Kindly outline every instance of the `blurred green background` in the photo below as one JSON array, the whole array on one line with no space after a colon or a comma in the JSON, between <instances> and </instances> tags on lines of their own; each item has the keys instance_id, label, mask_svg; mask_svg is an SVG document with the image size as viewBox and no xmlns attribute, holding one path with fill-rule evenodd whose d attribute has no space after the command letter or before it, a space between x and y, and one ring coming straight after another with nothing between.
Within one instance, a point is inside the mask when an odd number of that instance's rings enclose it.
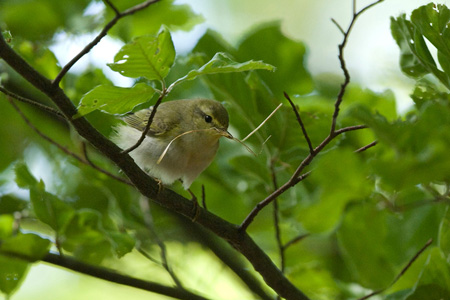
<instances>
[{"instance_id":1,"label":"blurred green background","mask_svg":"<svg viewBox=\"0 0 450 300\"><path fill-rule=\"evenodd\" d=\"M428 206L419 211L395 212L385 207L393 198L402 204L425 199L432 195L414 185L416 178L410 172L425 174L420 180L436 183L436 190L442 187L424 166L431 162L442 167L442 160L434 161L434 154L445 155L445 144L433 143L446 137L445 131L431 135L418 124L415 129L421 139L436 147L427 149L395 124L399 113L404 115L413 104L410 96L416 81L401 73L399 66L399 49L390 33L390 17L410 12L429 1L387 0L365 13L356 23L345 52L352 81L344 103L343 126L365 121L375 128L375 133L354 133L333 144L332 150L314 163L316 170L310 181L294 189L280 201L283 237L286 241L302 233L314 234L304 245L287 250L287 276L315 299L352 299L369 291L386 286L406 262L430 236L436 237L446 214L442 206ZM342 77L337 56L342 35L332 22L331 17L346 29L351 18L351 0L279 0L219 0L164 1L160 6L119 22L105 39L78 63L61 84L75 103L94 86L111 82L120 86L130 86L134 81L114 73L106 66L124 43L139 35L155 34L163 21L169 26L179 56L193 52L212 54L227 48L238 60L261 59L278 67L279 73L214 77L180 86L169 98L207 96L228 101L233 134L242 137L282 100L281 92L286 89L305 113L305 122L315 145L326 136L333 100ZM132 223L133 215L129 208L136 209L137 194L131 190L115 187L115 182L77 163L40 139L19 119L9 104L1 99L0 137L8 142L1 147L0 171L0 193L26 199L29 192L19 189L12 181L15 160L23 159L35 177L44 181L48 191L60 195L76 209L96 209L103 223L139 231L139 227ZM36 68L52 79L57 73L56 63L63 65L89 42L113 15L100 1L21 1L5 0L0 3L0 25L12 32L14 48L31 61ZM273 189L267 167L270 155L253 159L232 142L223 141L216 161L192 186L197 194L203 182L207 193L213 199L207 208L230 222L239 223L253 206ZM176 219L154 208L155 226L167 243L169 262L183 283L214 299L250 299L254 297L230 271L205 247L200 246L192 237L184 237ZM41 263L32 265L22 285L13 296L14 300L37 299L164 299L169 298L113 284ZM273 136L265 150L279 159L279 183L284 182L296 164L307 154L305 143L293 146L300 138L300 132L288 130L298 125L285 117L293 114L287 108L256 137L263 140L276 129L285 128L284 135ZM107 254L98 259L88 256L96 245L88 245L76 254L83 258L140 278L171 283L170 278L162 267L144 258L134 250L118 261ZM278 264L279 260L271 223L271 211L265 209L250 228L250 233ZM74 151L79 151L76 135L69 135L66 127L56 120L41 121L46 115L22 108L41 129ZM2 80L12 90L34 99L49 101L30 87L3 65ZM351 151L372 141L378 133L384 140L374 164L368 155L355 158ZM109 135L116 118L95 111L88 118L102 133ZM392 292L411 287L427 261L424 255ZM189 57L172 69L169 79L176 79L196 63ZM42 232L51 237L49 228L32 220L25 220L21 225L26 230ZM449 108L429 107L420 112L431 121L442 110L442 120ZM404 137L417 152L411 153L396 144L398 135ZM382 192L373 196L373 170L384 179L376 183ZM94 153L93 159L107 169L115 171L114 167ZM399 156L408 158L392 172L387 170ZM138 1L113 1L121 10ZM159 256L159 248L150 242L148 249L155 258ZM423 153L423 165L417 164L417 153ZM427 260L439 261L440 255L433 253ZM260 149L259 141L250 141L252 148ZM361 9L372 1L357 1ZM432 175L442 179L447 175L438 173ZM269 87L265 93L261 78ZM386 127L391 134L380 135ZM293 53L280 46L284 42ZM380 250L372 245L388 245ZM265 38L273 43L259 44ZM386 118L375 118L378 111ZM231 179L224 183L223 176ZM176 186L177 192L186 193Z\"/></svg>"}]
</instances>

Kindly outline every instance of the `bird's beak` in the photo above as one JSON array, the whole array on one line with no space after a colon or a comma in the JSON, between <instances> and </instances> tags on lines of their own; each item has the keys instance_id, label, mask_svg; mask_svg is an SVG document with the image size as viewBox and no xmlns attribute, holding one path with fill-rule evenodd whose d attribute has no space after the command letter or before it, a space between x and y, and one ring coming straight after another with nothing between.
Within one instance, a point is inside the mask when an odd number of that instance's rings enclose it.
<instances>
[{"instance_id":1,"label":"bird's beak","mask_svg":"<svg viewBox=\"0 0 450 300\"><path fill-rule=\"evenodd\" d=\"M223 136L229 139L234 139L234 137L230 134L232 133L230 133L226 130L223 131Z\"/></svg>"},{"instance_id":2,"label":"bird's beak","mask_svg":"<svg viewBox=\"0 0 450 300\"><path fill-rule=\"evenodd\" d=\"M234 139L234 138L226 129L222 129L216 128L217 132L218 131L220 135L229 139Z\"/></svg>"}]
</instances>

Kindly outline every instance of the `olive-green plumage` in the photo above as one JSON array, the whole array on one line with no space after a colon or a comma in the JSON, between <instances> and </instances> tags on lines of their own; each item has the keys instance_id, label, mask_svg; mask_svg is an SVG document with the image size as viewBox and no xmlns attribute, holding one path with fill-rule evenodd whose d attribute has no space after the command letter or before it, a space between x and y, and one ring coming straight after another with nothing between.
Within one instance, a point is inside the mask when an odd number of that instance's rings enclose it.
<instances>
[{"instance_id":1,"label":"olive-green plumage","mask_svg":"<svg viewBox=\"0 0 450 300\"><path fill-rule=\"evenodd\" d=\"M178 100L165 102L159 105L150 127L148 134L142 144L130 154L143 169L147 170L150 175L162 181L163 184L171 184L176 180L181 179L186 190L198 176L212 161L218 149L220 137L224 136L229 138L233 138L227 131L229 121L227 112L223 105L217 101L206 99L196 99L194 100ZM119 146L125 149L135 144L145 128L153 107L126 116L122 119L128 124L117 127L117 134L113 139ZM167 151L165 149L171 143Z\"/></svg>"}]
</instances>

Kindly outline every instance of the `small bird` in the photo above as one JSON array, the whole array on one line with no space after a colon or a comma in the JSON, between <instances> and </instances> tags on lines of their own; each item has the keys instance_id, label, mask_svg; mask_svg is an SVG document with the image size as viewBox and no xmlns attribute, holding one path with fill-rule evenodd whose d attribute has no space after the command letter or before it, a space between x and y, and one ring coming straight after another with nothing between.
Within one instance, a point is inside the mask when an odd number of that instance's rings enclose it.
<instances>
[{"instance_id":1,"label":"small bird","mask_svg":"<svg viewBox=\"0 0 450 300\"><path fill-rule=\"evenodd\" d=\"M227 131L229 123L228 113L224 106L218 101L206 99L191 99L189 100L177 100L164 102L158 106L149 131L140 146L134 150L130 154L139 166L145 170L153 177L160 180L163 185L170 185L175 181L180 179L187 191L192 183L210 164L216 155L219 145L219 140L222 136L233 140L232 135ZM117 134L112 138L121 148L126 149L136 144L145 128L153 107L127 115L123 119L128 125L120 125L116 128Z\"/></svg>"}]
</instances>

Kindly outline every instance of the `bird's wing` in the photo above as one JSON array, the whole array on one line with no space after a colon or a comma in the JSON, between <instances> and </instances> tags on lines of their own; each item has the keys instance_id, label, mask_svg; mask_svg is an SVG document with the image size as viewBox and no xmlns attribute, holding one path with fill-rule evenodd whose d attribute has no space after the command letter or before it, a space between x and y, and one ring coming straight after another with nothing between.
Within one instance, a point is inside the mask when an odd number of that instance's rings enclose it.
<instances>
[{"instance_id":1,"label":"bird's wing","mask_svg":"<svg viewBox=\"0 0 450 300\"><path fill-rule=\"evenodd\" d=\"M169 118L168 111L162 110L158 110L154 117L151 124L150 129L147 135L152 136L157 135L161 135L169 131L175 127L176 123L173 118ZM152 110L152 106L148 109L144 109L128 115L122 118L126 123L132 127L140 131L144 131Z\"/></svg>"}]
</instances>

